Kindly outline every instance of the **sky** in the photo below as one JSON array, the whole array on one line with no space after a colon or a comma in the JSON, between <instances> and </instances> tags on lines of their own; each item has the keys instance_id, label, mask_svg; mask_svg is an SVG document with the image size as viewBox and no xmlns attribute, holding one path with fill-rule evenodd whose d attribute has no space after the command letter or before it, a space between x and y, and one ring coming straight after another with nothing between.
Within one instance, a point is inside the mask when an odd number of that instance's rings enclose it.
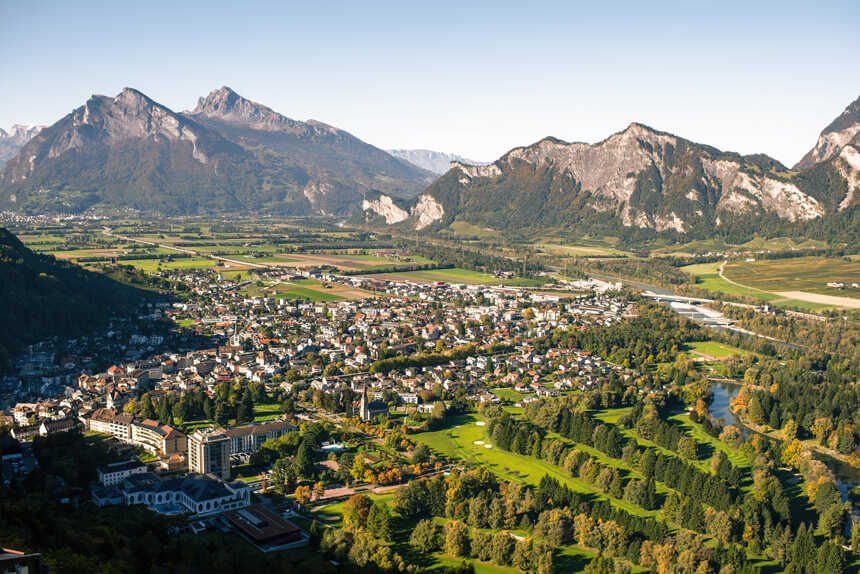
<instances>
[{"instance_id":1,"label":"sky","mask_svg":"<svg viewBox=\"0 0 860 574\"><path fill-rule=\"evenodd\" d=\"M337 1L271 2L172 1L120 2L0 0L0 127L7 129L14 123L51 124L96 94L115 95L129 85L176 111L194 108L197 98L223 85L297 120L316 119L343 129L380 148L420 148L456 153L478 161L492 161L513 147L529 144L549 135L568 141L597 142L635 122L729 151L767 154L791 166L814 145L820 131L860 94L860 60L857 56L856 27L860 19L860 2L853 1L589 2L409 2Z\"/></svg>"}]
</instances>

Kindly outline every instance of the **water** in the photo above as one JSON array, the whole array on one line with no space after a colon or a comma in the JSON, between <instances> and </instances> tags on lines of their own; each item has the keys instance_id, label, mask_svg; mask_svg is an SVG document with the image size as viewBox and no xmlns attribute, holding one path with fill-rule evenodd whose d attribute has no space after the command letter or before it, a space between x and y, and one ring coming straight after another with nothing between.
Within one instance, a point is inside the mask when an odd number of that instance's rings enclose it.
<instances>
[{"instance_id":1,"label":"water","mask_svg":"<svg viewBox=\"0 0 860 574\"><path fill-rule=\"evenodd\" d=\"M726 424L734 424L745 434L749 432L756 432L744 425L736 415L730 411L730 401L739 394L741 386L737 384L717 382L711 385L713 399L709 409L710 414L716 419L722 418ZM836 458L813 451L813 457L825 463L835 476L838 489L842 495L843 501L847 499L849 490L855 486L860 485L860 470Z\"/></svg>"}]
</instances>

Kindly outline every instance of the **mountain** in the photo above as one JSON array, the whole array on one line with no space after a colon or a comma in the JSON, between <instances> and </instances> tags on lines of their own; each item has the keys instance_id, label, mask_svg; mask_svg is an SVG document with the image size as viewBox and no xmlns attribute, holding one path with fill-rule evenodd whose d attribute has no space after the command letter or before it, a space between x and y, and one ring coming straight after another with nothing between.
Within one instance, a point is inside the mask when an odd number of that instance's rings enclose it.
<instances>
[{"instance_id":1,"label":"mountain","mask_svg":"<svg viewBox=\"0 0 860 574\"><path fill-rule=\"evenodd\" d=\"M860 97L854 101L841 114L822 131L815 146L795 165L794 169L800 171L808 169L820 163L831 159L835 156L838 156L845 146L852 142L856 145L858 141L857 137L860 133Z\"/></svg>"},{"instance_id":2,"label":"mountain","mask_svg":"<svg viewBox=\"0 0 860 574\"><path fill-rule=\"evenodd\" d=\"M399 158L419 167L423 169L439 175L443 174L449 170L452 162L455 162L474 165L480 165L480 162L475 162L454 154L420 149L400 149L398 150L390 149L386 151L395 157Z\"/></svg>"},{"instance_id":3,"label":"mountain","mask_svg":"<svg viewBox=\"0 0 860 574\"><path fill-rule=\"evenodd\" d=\"M22 147L43 129L43 126L34 126L17 124L12 126L10 133L0 128L0 169L10 159L15 156L20 148Z\"/></svg>"},{"instance_id":4,"label":"mountain","mask_svg":"<svg viewBox=\"0 0 860 574\"><path fill-rule=\"evenodd\" d=\"M37 254L26 247L8 230L0 227L0 299L3 303L3 311L0 315L0 373L9 367L8 360L25 346L52 336L76 336L102 327L112 314L134 309L143 298L151 299L153 294L117 282L101 274L88 271L73 263L60 261L51 256Z\"/></svg>"},{"instance_id":5,"label":"mountain","mask_svg":"<svg viewBox=\"0 0 860 574\"><path fill-rule=\"evenodd\" d=\"M457 163L415 200L399 207L394 218L382 197L364 206L367 219L400 219L394 222L415 229L444 227L456 220L500 230L518 230L554 227L618 233L638 230L643 233L666 232L710 236L717 230L724 234L734 229L752 231L776 227L792 228L823 219L854 204L853 195L858 184L859 162L834 165L838 157L820 164L821 169L795 173L773 159L763 155L744 156L725 152L635 123L597 144L571 143L548 137L534 144L513 149L491 165L479 166ZM855 158L856 149L849 146L841 152Z\"/></svg>"},{"instance_id":6,"label":"mountain","mask_svg":"<svg viewBox=\"0 0 860 574\"><path fill-rule=\"evenodd\" d=\"M341 130L318 122L300 122L283 116L224 87L201 99L193 112L177 113L128 87L115 97L95 96L27 143L0 173L0 207L32 212L84 210L93 206L134 209L165 214L186 214L231 212L263 212L287 215L348 214L358 208L365 193L375 190L397 197L416 197L432 179L433 175L366 143Z\"/></svg>"}]
</instances>

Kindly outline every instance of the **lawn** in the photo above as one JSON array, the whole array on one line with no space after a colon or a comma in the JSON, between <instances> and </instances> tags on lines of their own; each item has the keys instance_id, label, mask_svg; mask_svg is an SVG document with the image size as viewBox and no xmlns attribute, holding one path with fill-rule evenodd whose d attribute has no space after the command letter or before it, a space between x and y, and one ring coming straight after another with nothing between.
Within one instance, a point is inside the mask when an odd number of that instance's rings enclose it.
<instances>
[{"instance_id":1,"label":"lawn","mask_svg":"<svg viewBox=\"0 0 860 574\"><path fill-rule=\"evenodd\" d=\"M724 359L735 355L739 355L743 356L749 354L749 352L732 346L712 341L705 342L690 342L684 346L695 354L705 355L719 359Z\"/></svg>"},{"instance_id":2,"label":"lawn","mask_svg":"<svg viewBox=\"0 0 860 574\"><path fill-rule=\"evenodd\" d=\"M490 391L501 399L513 402L518 402L527 395L516 391L512 389L506 388L497 388Z\"/></svg>"},{"instance_id":3,"label":"lawn","mask_svg":"<svg viewBox=\"0 0 860 574\"><path fill-rule=\"evenodd\" d=\"M544 461L486 446L492 442L486 431L486 424L482 425L476 424L486 421L479 415L462 415L452 420L453 427L436 431L414 434L411 438L426 444L436 451L467 462L485 465L494 473L505 480L518 482L531 486L537 486L544 475L549 475L577 492L584 494L584 498L609 500L615 506L633 514L643 516L657 516L657 511L647 511L638 506L620 500L612 499L578 478L570 477L558 467ZM589 453L600 457L603 462L621 465L620 461L610 459L588 447L578 446ZM483 444L475 444L475 441L483 441Z\"/></svg>"}]
</instances>

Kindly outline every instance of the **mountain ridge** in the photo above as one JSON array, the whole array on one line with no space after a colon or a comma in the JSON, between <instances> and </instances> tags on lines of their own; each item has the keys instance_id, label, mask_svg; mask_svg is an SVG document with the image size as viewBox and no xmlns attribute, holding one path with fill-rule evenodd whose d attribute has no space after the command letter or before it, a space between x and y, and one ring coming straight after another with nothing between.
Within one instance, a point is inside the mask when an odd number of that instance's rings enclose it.
<instances>
[{"instance_id":1,"label":"mountain ridge","mask_svg":"<svg viewBox=\"0 0 860 574\"><path fill-rule=\"evenodd\" d=\"M316 121L298 122L223 87L200 99L194 111L177 113L149 98L137 89L125 88L115 97L96 95L30 140L0 171L0 206L30 212L53 211L81 211L91 207L126 208L162 213L261 212L286 215L349 214L359 208L364 194L375 189L399 197L415 197L430 183L433 175L394 157L344 131Z\"/></svg>"},{"instance_id":2,"label":"mountain ridge","mask_svg":"<svg viewBox=\"0 0 860 574\"><path fill-rule=\"evenodd\" d=\"M802 226L855 206L855 191L860 185L860 154L853 143L846 144L838 155L797 174L766 154L741 155L701 144L635 122L595 144L565 141L549 136L532 144L511 149L490 165L476 166L456 162L420 196L400 209L409 215L394 223L417 230L444 228L455 220L495 229L523 229L537 226L576 227L613 231L634 228L650 232L711 233L729 228L742 221L753 230L768 226ZM382 215L374 204L365 206L366 221Z\"/></svg>"}]
</instances>

